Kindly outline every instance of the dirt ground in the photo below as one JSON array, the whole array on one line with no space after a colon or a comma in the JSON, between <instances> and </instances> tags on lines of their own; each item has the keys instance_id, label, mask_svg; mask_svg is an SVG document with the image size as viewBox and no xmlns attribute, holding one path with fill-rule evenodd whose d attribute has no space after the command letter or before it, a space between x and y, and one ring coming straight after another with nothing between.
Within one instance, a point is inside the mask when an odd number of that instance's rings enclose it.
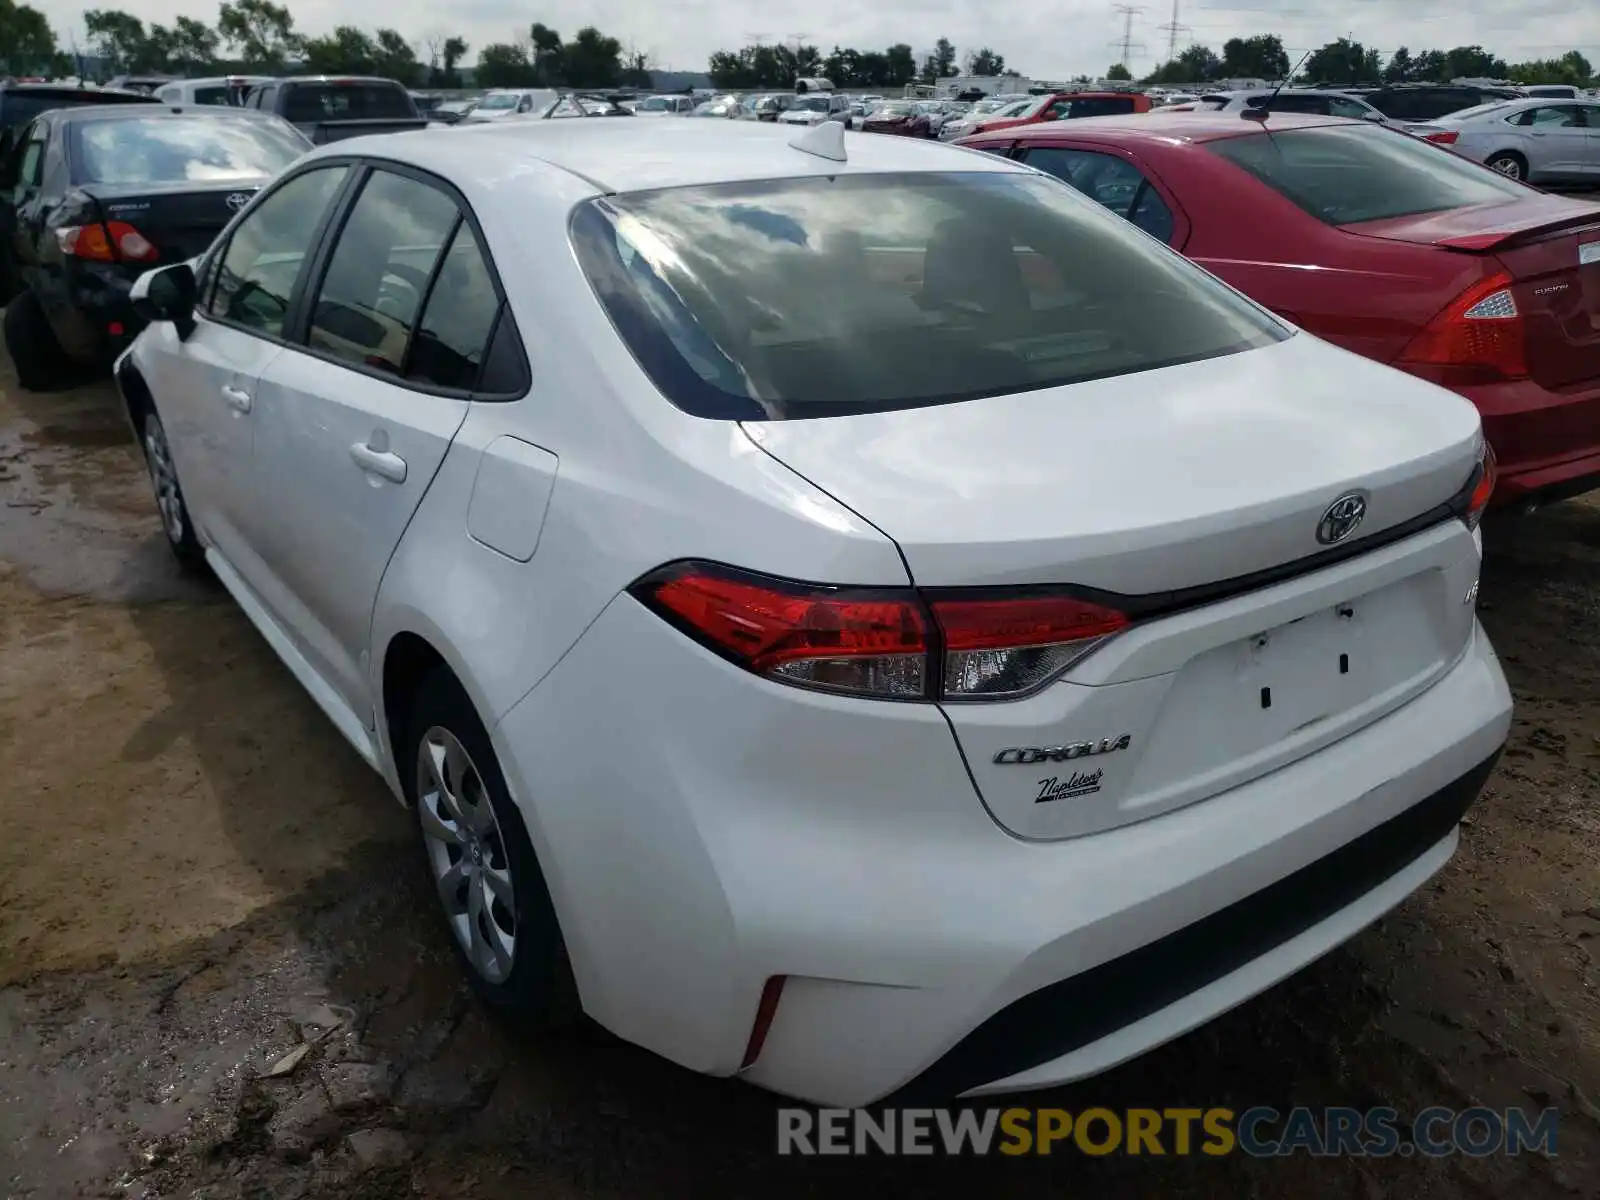
<instances>
[{"instance_id":1,"label":"dirt ground","mask_svg":"<svg viewBox=\"0 0 1600 1200\"><path fill-rule=\"evenodd\" d=\"M1105 1077L1034 1099L1063 1106L1385 1104L1412 1114L1429 1105L1554 1106L1562 1111L1558 1157L1261 1161L1060 1156L1037 1161L779 1160L774 1155L774 1099L739 1083L699 1078L597 1033L549 1042L489 1022L458 982L400 811L217 587L183 581L169 561L135 453L108 386L43 397L22 393L0 362L0 1188L0 1197L508 1197L911 1195L1354 1198L1600 1195L1600 568L1600 504L1575 502L1493 525L1481 608L1515 688L1519 713L1511 742L1448 870L1395 914L1342 950L1220 1021ZM269 1078L269 1068L297 1046L310 1047L294 1069Z\"/></svg>"}]
</instances>

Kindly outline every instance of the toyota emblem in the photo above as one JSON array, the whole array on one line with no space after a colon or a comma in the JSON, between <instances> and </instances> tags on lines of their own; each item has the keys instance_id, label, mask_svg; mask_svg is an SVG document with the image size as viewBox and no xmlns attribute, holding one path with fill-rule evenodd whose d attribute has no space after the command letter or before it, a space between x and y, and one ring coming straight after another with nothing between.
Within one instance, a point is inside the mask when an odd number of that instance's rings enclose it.
<instances>
[{"instance_id":1,"label":"toyota emblem","mask_svg":"<svg viewBox=\"0 0 1600 1200\"><path fill-rule=\"evenodd\" d=\"M236 192L228 195L225 201L226 205L233 211L237 212L247 205L252 197L250 193Z\"/></svg>"},{"instance_id":2,"label":"toyota emblem","mask_svg":"<svg viewBox=\"0 0 1600 1200\"><path fill-rule=\"evenodd\" d=\"M1366 513L1367 501L1362 493L1352 492L1341 496L1331 503L1322 515L1316 530L1316 539L1320 544L1333 545L1342 542L1359 526Z\"/></svg>"}]
</instances>

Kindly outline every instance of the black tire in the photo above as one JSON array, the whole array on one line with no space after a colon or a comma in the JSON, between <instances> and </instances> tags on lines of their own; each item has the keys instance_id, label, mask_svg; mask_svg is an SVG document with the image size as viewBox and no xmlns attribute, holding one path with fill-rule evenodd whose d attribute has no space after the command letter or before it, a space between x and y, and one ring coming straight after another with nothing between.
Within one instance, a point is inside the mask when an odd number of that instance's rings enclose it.
<instances>
[{"instance_id":1,"label":"black tire","mask_svg":"<svg viewBox=\"0 0 1600 1200\"><path fill-rule=\"evenodd\" d=\"M1498 153L1487 159L1485 165L1507 177L1526 182L1528 177L1528 165L1526 159L1519 153L1508 151Z\"/></svg>"},{"instance_id":2,"label":"black tire","mask_svg":"<svg viewBox=\"0 0 1600 1200\"><path fill-rule=\"evenodd\" d=\"M543 1030L564 1029L576 1024L581 1012L562 936L546 882L520 814L512 800L485 728L460 683L445 668L435 668L417 687L401 747L397 747L397 767L417 821L418 836L429 890L435 896L450 944L474 992L492 1010ZM434 866L433 853L450 850L424 833L424 805L447 823L455 824L435 790L422 788L424 740L442 730L452 736L469 757L471 770L451 782L463 792L486 798L496 823L495 835L478 839L484 862L509 868L513 891L513 914L497 903L475 919L469 908L463 920L495 921L503 931L509 914L515 941L509 973L502 980L491 977L469 952L455 923L463 914L452 916ZM468 880L455 895L457 907L467 907ZM469 853L462 847L455 862L460 863ZM470 782L474 774L482 791Z\"/></svg>"},{"instance_id":3,"label":"black tire","mask_svg":"<svg viewBox=\"0 0 1600 1200\"><path fill-rule=\"evenodd\" d=\"M183 568L192 573L201 573L206 567L204 549L197 536L192 519L188 512L177 470L162 423L153 408L146 410L140 423L140 441L164 533L169 546Z\"/></svg>"},{"instance_id":4,"label":"black tire","mask_svg":"<svg viewBox=\"0 0 1600 1200\"><path fill-rule=\"evenodd\" d=\"M23 290L12 299L5 309L4 330L6 345L22 387L28 391L45 392L62 387L68 375L66 358L37 297L31 290Z\"/></svg>"}]
</instances>

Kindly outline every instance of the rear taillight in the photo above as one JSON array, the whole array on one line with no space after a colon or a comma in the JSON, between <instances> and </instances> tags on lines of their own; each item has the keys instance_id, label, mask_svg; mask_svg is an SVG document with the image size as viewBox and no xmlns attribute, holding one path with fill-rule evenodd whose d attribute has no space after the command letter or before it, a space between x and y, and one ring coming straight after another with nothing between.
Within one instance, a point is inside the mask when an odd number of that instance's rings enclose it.
<instances>
[{"instance_id":1,"label":"rear taillight","mask_svg":"<svg viewBox=\"0 0 1600 1200\"><path fill-rule=\"evenodd\" d=\"M940 591L926 598L912 588L862 589L795 583L710 563L674 563L644 577L630 589L636 598L697 641L748 670L780 682L815 690L899 700L977 700L1010 698L1026 694L1050 682L1130 622L1123 613L1066 595L1000 595L988 589Z\"/></svg>"},{"instance_id":2,"label":"rear taillight","mask_svg":"<svg viewBox=\"0 0 1600 1200\"><path fill-rule=\"evenodd\" d=\"M934 599L930 606L945 643L943 697L950 699L981 699L1020 695L1052 680L1106 639L1131 624L1123 613L1063 595L1014 598Z\"/></svg>"},{"instance_id":3,"label":"rear taillight","mask_svg":"<svg viewBox=\"0 0 1600 1200\"><path fill-rule=\"evenodd\" d=\"M1494 453L1489 443L1484 441L1479 464L1468 503L1462 518L1469 529L1475 529L1481 521L1492 497L1497 478L1497 466Z\"/></svg>"},{"instance_id":4,"label":"rear taillight","mask_svg":"<svg viewBox=\"0 0 1600 1200\"><path fill-rule=\"evenodd\" d=\"M1444 368L1454 377L1445 381L1467 383L1486 379L1516 379L1528 376L1523 322L1511 290L1513 279L1504 271L1473 285L1460 295L1415 336L1396 361L1401 365L1418 365Z\"/></svg>"},{"instance_id":5,"label":"rear taillight","mask_svg":"<svg viewBox=\"0 0 1600 1200\"><path fill-rule=\"evenodd\" d=\"M59 248L64 254L83 259L102 262L130 261L147 262L158 260L158 249L134 227L126 222L113 220L109 222L59 228L55 232Z\"/></svg>"},{"instance_id":6,"label":"rear taillight","mask_svg":"<svg viewBox=\"0 0 1600 1200\"><path fill-rule=\"evenodd\" d=\"M1452 145L1458 140L1459 132L1452 130L1444 130L1425 133L1423 139L1432 143L1443 145Z\"/></svg>"}]
</instances>

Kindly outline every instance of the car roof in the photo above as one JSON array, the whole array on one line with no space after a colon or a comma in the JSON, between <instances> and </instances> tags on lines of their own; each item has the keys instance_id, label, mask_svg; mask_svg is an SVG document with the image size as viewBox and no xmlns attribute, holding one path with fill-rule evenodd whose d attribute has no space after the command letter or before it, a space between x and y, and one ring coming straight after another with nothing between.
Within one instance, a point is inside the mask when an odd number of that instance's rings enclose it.
<instances>
[{"instance_id":1,"label":"car roof","mask_svg":"<svg viewBox=\"0 0 1600 1200\"><path fill-rule=\"evenodd\" d=\"M8 83L0 82L0 90L38 94L72 96L93 95L107 95L118 98L138 98L148 100L152 98L146 93L133 90L106 88L94 88L54 83Z\"/></svg>"},{"instance_id":2,"label":"car roof","mask_svg":"<svg viewBox=\"0 0 1600 1200\"><path fill-rule=\"evenodd\" d=\"M1261 132L1263 127L1275 132L1304 128L1368 124L1355 120L1310 114L1272 112L1265 121L1245 118L1238 113L1170 112L1157 109L1149 113L1091 117L1012 128L975 135L971 141L1025 140L1047 140L1057 137L1088 137L1094 140L1115 141L1137 140L1198 143Z\"/></svg>"},{"instance_id":3,"label":"car roof","mask_svg":"<svg viewBox=\"0 0 1600 1200\"><path fill-rule=\"evenodd\" d=\"M58 110L55 117L58 121L72 123L109 118L151 120L157 120L199 116L204 119L234 119L261 120L271 115L255 111L225 106L209 105L176 106L153 102L149 105L130 111L130 107L124 104L108 105L85 105Z\"/></svg>"},{"instance_id":4,"label":"car roof","mask_svg":"<svg viewBox=\"0 0 1600 1200\"><path fill-rule=\"evenodd\" d=\"M812 134L781 125L752 122L679 122L571 119L554 121L490 122L465 128L445 127L340 141L325 152L334 155L362 154L409 163L452 180L474 180L488 187L525 175L529 165L547 164L578 176L604 192L626 192L716 183L861 173L940 171L1019 173L1027 169L996 156L929 141L850 132L844 134L848 162L843 163L794 148L789 142Z\"/></svg>"}]
</instances>

